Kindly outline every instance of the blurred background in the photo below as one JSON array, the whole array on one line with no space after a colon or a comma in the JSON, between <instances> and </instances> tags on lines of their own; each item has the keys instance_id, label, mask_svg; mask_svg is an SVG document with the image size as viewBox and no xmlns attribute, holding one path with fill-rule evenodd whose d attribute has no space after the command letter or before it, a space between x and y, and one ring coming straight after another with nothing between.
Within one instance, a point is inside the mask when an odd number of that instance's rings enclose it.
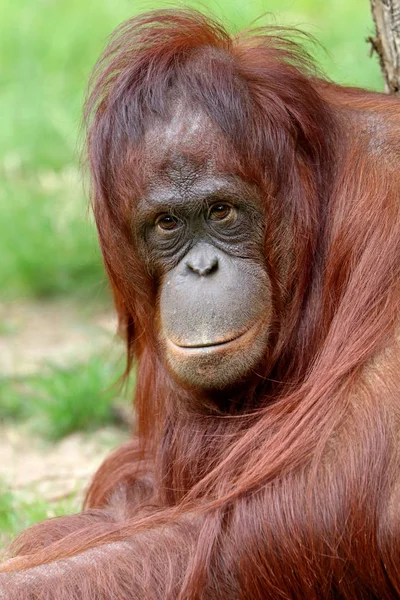
<instances>
[{"instance_id":1,"label":"blurred background","mask_svg":"<svg viewBox=\"0 0 400 600\"><path fill-rule=\"evenodd\" d=\"M118 0L3 0L0 5L0 548L17 532L38 520L79 509L84 487L105 455L129 435L130 419L129 405L134 381L125 390L115 384L123 369L123 348L115 337L116 324L102 267L80 162L82 143L81 110L89 73L113 28L133 14L167 4ZM339 83L383 90L377 57L370 57L366 38L374 33L368 0L203 0L201 4L193 2L187 4L210 9L226 21L231 31L243 27L264 13L263 22L297 26L315 36L325 49L316 47L313 53L327 75Z\"/></svg>"}]
</instances>

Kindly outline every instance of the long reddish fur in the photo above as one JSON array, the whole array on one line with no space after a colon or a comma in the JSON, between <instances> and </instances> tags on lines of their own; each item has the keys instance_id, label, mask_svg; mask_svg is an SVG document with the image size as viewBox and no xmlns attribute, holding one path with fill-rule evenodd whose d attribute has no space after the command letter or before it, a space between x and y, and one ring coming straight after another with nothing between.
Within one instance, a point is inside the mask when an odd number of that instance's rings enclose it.
<instances>
[{"instance_id":1,"label":"long reddish fur","mask_svg":"<svg viewBox=\"0 0 400 600\"><path fill-rule=\"evenodd\" d=\"M24 532L12 547L15 558L5 563L0 580L0 597L8 600L191 599L387 599L400 597L399 466L400 365L396 334L398 329L400 265L400 103L395 99L361 90L341 88L318 77L306 53L280 30L272 28L230 37L220 24L195 11L156 11L133 19L119 28L96 68L87 105L88 138L93 204L104 258L127 347L127 372L135 359L137 366L136 396L137 437L116 451L95 474L82 514L46 521ZM217 152L228 155L237 172L259 187L265 199L266 229L266 261L273 287L274 318L268 360L234 410L210 410L202 395L190 393L171 380L158 353L154 329L156 288L135 250L131 225L135 202L145 184L141 160L143 133L155 117L169 118L168 91L174 87L209 117L224 141Z\"/></svg>"}]
</instances>

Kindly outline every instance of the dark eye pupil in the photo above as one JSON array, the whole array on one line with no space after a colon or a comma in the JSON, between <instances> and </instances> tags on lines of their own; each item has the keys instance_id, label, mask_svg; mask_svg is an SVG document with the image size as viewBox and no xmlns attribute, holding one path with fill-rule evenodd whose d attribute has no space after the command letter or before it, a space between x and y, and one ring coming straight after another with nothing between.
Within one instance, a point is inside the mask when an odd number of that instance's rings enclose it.
<instances>
[{"instance_id":1,"label":"dark eye pupil","mask_svg":"<svg viewBox=\"0 0 400 600\"><path fill-rule=\"evenodd\" d=\"M158 219L157 224L161 229L166 230L171 230L177 227L177 220L173 217L169 215L165 215Z\"/></svg>"},{"instance_id":2,"label":"dark eye pupil","mask_svg":"<svg viewBox=\"0 0 400 600\"><path fill-rule=\"evenodd\" d=\"M210 219L215 220L222 220L224 219L230 214L231 208L229 205L223 204L217 204L213 206L212 206L210 210L209 215Z\"/></svg>"}]
</instances>

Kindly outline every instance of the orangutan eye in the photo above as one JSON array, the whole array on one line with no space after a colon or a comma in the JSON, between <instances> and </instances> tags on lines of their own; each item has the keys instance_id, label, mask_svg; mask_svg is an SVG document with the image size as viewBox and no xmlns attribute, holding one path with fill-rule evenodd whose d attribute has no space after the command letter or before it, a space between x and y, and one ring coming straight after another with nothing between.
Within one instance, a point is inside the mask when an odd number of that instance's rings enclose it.
<instances>
[{"instance_id":1,"label":"orangutan eye","mask_svg":"<svg viewBox=\"0 0 400 600\"><path fill-rule=\"evenodd\" d=\"M210 208L208 214L208 219L215 221L222 221L228 218L234 216L234 209L231 205L223 203L214 203Z\"/></svg>"},{"instance_id":2,"label":"orangutan eye","mask_svg":"<svg viewBox=\"0 0 400 600\"><path fill-rule=\"evenodd\" d=\"M180 224L180 223L177 218L176 218L169 214L161 214L156 220L155 225L160 229L164 231L171 231L178 228Z\"/></svg>"}]
</instances>

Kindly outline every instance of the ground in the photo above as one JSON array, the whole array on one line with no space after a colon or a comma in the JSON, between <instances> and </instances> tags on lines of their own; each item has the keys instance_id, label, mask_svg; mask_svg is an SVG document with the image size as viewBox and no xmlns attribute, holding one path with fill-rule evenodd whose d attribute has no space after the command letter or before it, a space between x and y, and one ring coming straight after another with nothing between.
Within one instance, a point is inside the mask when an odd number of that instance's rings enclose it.
<instances>
[{"instance_id":1,"label":"ground","mask_svg":"<svg viewBox=\"0 0 400 600\"><path fill-rule=\"evenodd\" d=\"M27 498L39 498L47 502L54 502L73 496L79 501L83 499L83 493L95 471L110 451L128 437L126 433L115 427L109 427L98 430L95 434L75 433L54 444L45 443L39 436L32 437L28 427L14 426L0 426L0 478L10 487L11 491L23 491Z\"/></svg>"},{"instance_id":2,"label":"ground","mask_svg":"<svg viewBox=\"0 0 400 600\"><path fill-rule=\"evenodd\" d=\"M0 357L0 375L27 375L43 369L49 362L60 366L84 361L100 348L113 350L119 342L114 336L116 329L116 317L109 307L99 306L87 313L83 307L70 300L69 301L29 302L20 301L11 303L0 303Z\"/></svg>"},{"instance_id":3,"label":"ground","mask_svg":"<svg viewBox=\"0 0 400 600\"><path fill-rule=\"evenodd\" d=\"M29 422L10 422L6 420L0 426L0 483L16 497L23 500L23 507L39 501L45 505L45 517L51 516L61 502L67 501L66 511L79 509L86 488L92 476L105 457L117 446L129 436L129 427L106 426L90 433L81 432L71 434L55 443L45 439L39 430L33 433ZM122 347L115 336L116 320L109 307L100 306L88 313L77 304L57 301L44 303L34 302L21 302L10 304L0 304L0 323L5 324L0 331L0 377L40 375L55 364L62 368L71 364L84 364L95 352L97 356L100 351L106 355L122 353ZM4 544L20 528L34 520L35 516L29 516L27 521L23 520L14 527L10 526L10 532L3 534L6 529L0 518L0 545ZM9 511L9 518L14 520L15 499L2 510Z\"/></svg>"}]
</instances>

